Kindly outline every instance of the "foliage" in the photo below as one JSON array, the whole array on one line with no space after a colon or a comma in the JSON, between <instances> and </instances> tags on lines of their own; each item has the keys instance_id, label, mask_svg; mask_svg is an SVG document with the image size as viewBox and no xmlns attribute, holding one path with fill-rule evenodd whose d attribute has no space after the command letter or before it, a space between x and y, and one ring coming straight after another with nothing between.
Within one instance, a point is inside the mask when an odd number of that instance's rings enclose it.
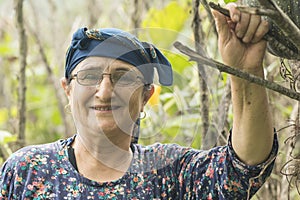
<instances>
[{"instance_id":1,"label":"foliage","mask_svg":"<svg viewBox=\"0 0 300 200\"><path fill-rule=\"evenodd\" d=\"M9 146L9 143L18 141L16 135L12 135L12 134L6 131L0 130L0 161L0 165L4 162L4 158L6 158L10 155L11 155L13 151L12 150Z\"/></svg>"},{"instance_id":2,"label":"foliage","mask_svg":"<svg viewBox=\"0 0 300 200\"><path fill-rule=\"evenodd\" d=\"M146 108L147 117L141 123L141 131L140 144L150 144L154 142L170 142L201 149L201 135L200 128L203 123L200 118L200 109L201 103L200 98L198 70L195 63L189 62L187 58L174 49L173 42L178 40L190 47L194 46L193 35L191 27L192 13L191 0L163 0L143 1L143 11L140 15L141 21L140 27L132 27L131 19L133 14L133 0L125 0L111 1L107 0L91 1L61 1L57 0L47 1L30 0L25 2L25 11L28 40L27 97L27 105L26 144L33 144L51 142L74 133L71 131L66 134L64 120L58 104L64 100L57 97L57 91L49 78L49 74L41 57L40 50L33 32L38 35L50 66L53 72L55 82L59 83L60 77L63 76L64 57L72 32L79 27L87 26L104 27L110 26L128 30L136 30L139 38L153 43L163 51L170 61L174 70L174 85L169 87L162 87L156 82L156 94ZM0 130L6 130L14 135L9 140L5 139L0 145L9 153L13 151L13 143L16 137L17 123L18 118L17 113L18 66L18 37L13 18L13 1L3 0L0 3L0 100ZM211 110L210 117L212 124L217 123L214 117L218 115L221 99L226 87L228 75L206 68L208 75L205 80L209 88L209 98ZM269 94L276 128L286 127L287 123L294 119L297 108L296 102L270 92ZM204 7L200 7L201 22L204 34L203 42L208 55L216 59L220 59L217 49L217 38L213 31L212 24ZM287 186L285 177L281 176L279 170L285 161L289 160L288 147L281 145L280 151L282 156L277 158L274 174L266 185L270 188L275 188L279 195ZM289 83L284 83L279 74L279 68L280 62L274 57L268 54L265 60L265 73L267 78L289 87ZM291 134L291 127L282 130L278 136L280 144L284 144L284 140ZM231 125L233 116L231 109L229 115L222 119L225 127L229 129ZM262 193L271 194L267 188L262 188ZM283 192L282 196L277 199L285 199L287 193ZM92 23L88 20L96 16L96 22ZM0 152L0 166L4 157ZM224 0L226 4L235 0ZM85 12L89 6L95 8Z\"/></svg>"},{"instance_id":3,"label":"foliage","mask_svg":"<svg viewBox=\"0 0 300 200\"><path fill-rule=\"evenodd\" d=\"M223 1L227 4L231 2L236 2L238 0L225 0Z\"/></svg>"}]
</instances>

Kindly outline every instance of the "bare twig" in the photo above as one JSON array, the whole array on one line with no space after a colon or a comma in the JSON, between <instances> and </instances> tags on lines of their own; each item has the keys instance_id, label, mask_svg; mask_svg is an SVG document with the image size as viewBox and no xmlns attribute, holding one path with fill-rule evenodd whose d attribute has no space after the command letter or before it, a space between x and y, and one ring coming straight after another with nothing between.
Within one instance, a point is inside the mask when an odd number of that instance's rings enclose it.
<instances>
[{"instance_id":1,"label":"bare twig","mask_svg":"<svg viewBox=\"0 0 300 200\"><path fill-rule=\"evenodd\" d=\"M27 37L25 31L23 17L23 0L15 0L15 5L17 21L17 26L19 37L19 43L20 69L19 78L18 99L18 111L19 115L18 130L18 135L17 148L23 147L25 144L25 136L26 114L26 69L27 61L26 63L27 51Z\"/></svg>"},{"instance_id":2,"label":"bare twig","mask_svg":"<svg viewBox=\"0 0 300 200\"><path fill-rule=\"evenodd\" d=\"M133 0L134 6L134 10L131 16L131 18L132 24L135 30L139 28L140 28L141 24L141 14L143 11L143 1L135 0Z\"/></svg>"},{"instance_id":3,"label":"bare twig","mask_svg":"<svg viewBox=\"0 0 300 200\"><path fill-rule=\"evenodd\" d=\"M201 2L203 6L207 13L207 16L210 22L212 22L211 25L210 29L211 27L213 31L217 36L217 32L215 24L214 18L211 11L209 4L207 1L208 0L201 0Z\"/></svg>"},{"instance_id":4,"label":"bare twig","mask_svg":"<svg viewBox=\"0 0 300 200\"><path fill-rule=\"evenodd\" d=\"M300 33L299 29L296 25L290 18L288 15L283 12L281 8L277 5L275 1L271 0L268 1L264 0L258 0L261 5L266 9L270 9L275 11L273 15L268 15L277 26L283 31L285 35L298 49L299 51L300 47Z\"/></svg>"},{"instance_id":5,"label":"bare twig","mask_svg":"<svg viewBox=\"0 0 300 200\"><path fill-rule=\"evenodd\" d=\"M208 133L209 125L210 125L209 118L209 100L208 89L206 81L207 80L206 71L202 63L198 62L197 64L199 81L200 96L201 106L200 110L202 122L202 138L206 138L206 134ZM202 46L205 46L200 44L204 42L202 42L204 37L203 38L204 33L202 32L201 23L201 19L199 14L199 10L200 0L193 0L193 14L192 27L195 40L195 47L196 51L200 54L204 54L205 52L202 48ZM202 140L202 147L204 147L204 140Z\"/></svg>"},{"instance_id":6,"label":"bare twig","mask_svg":"<svg viewBox=\"0 0 300 200\"><path fill-rule=\"evenodd\" d=\"M40 34L37 32L38 28L35 31L27 22L26 27L35 40L39 50L42 61L47 71L48 79L48 80L52 85L54 89L55 95L58 100L58 105L59 111L63 121L64 127L64 133L66 137L71 136L69 135L73 133L72 123L70 122L69 121L64 108L67 103L67 100L60 86L60 83L55 76L48 60L46 55L44 46L40 38ZM36 14L38 12L34 12L34 22L36 25L39 24L38 17ZM35 7L32 3L32 10L35 11Z\"/></svg>"},{"instance_id":7,"label":"bare twig","mask_svg":"<svg viewBox=\"0 0 300 200\"><path fill-rule=\"evenodd\" d=\"M48 74L48 78L49 82L53 85L56 98L59 99L58 104L59 111L63 121L64 125L64 133L66 137L73 132L72 131L71 124L68 122L64 107L67 104L65 96L61 91L62 91L58 81L54 74L52 69L49 63L44 49L39 37L37 33L30 28L29 29L30 31L36 41L37 45L39 49L40 55L43 63L46 69Z\"/></svg>"},{"instance_id":8,"label":"bare twig","mask_svg":"<svg viewBox=\"0 0 300 200\"><path fill-rule=\"evenodd\" d=\"M263 15L267 16L276 15L275 10L263 8L255 7L240 6L238 7L237 7L240 11L251 14L256 15Z\"/></svg>"},{"instance_id":9,"label":"bare twig","mask_svg":"<svg viewBox=\"0 0 300 200\"><path fill-rule=\"evenodd\" d=\"M238 77L249 81L250 82L263 86L269 89L299 101L300 99L300 93L290 90L280 85L273 82L268 81L264 79L235 68L230 67L223 64L212 59L200 55L196 52L180 43L181 42L175 41L174 45L179 51L189 56L192 61L202 62L204 64L212 67L217 69L221 72L225 72L227 73Z\"/></svg>"}]
</instances>

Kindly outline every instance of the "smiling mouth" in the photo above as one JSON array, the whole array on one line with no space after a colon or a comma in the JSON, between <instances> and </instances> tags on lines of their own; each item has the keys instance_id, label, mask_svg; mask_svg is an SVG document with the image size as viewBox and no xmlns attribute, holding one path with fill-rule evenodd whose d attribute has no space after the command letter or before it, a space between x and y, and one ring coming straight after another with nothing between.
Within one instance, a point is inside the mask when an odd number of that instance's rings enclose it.
<instances>
[{"instance_id":1,"label":"smiling mouth","mask_svg":"<svg viewBox=\"0 0 300 200\"><path fill-rule=\"evenodd\" d=\"M110 111L115 110L121 107L119 106L95 106L91 107L91 108L98 111Z\"/></svg>"}]
</instances>

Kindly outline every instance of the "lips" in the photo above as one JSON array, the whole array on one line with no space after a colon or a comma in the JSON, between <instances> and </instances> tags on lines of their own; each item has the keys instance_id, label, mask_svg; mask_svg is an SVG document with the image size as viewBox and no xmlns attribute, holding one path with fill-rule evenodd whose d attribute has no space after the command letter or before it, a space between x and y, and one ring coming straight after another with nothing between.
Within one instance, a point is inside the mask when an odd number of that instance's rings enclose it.
<instances>
[{"instance_id":1,"label":"lips","mask_svg":"<svg viewBox=\"0 0 300 200\"><path fill-rule=\"evenodd\" d=\"M119 108L120 108L120 106L116 106L106 105L99 105L97 106L92 106L91 108L98 111L108 111L115 110Z\"/></svg>"}]
</instances>

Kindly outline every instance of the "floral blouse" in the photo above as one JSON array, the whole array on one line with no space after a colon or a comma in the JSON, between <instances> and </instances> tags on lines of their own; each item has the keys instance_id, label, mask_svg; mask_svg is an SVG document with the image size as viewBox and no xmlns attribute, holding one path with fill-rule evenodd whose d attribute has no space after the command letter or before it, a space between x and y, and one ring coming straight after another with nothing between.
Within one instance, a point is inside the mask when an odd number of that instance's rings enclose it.
<instances>
[{"instance_id":1,"label":"floral blouse","mask_svg":"<svg viewBox=\"0 0 300 200\"><path fill-rule=\"evenodd\" d=\"M272 170L278 149L278 144L276 134L275 137L272 151L269 157L265 162L255 166L248 166L240 161L237 157L233 149L229 138L228 145L217 147L207 151L198 150L173 144L161 144L157 143L149 146L144 146L137 144L132 144L133 158L131 165L126 173L118 180L107 182L98 182L90 180L82 176L73 166L69 160L67 149L74 139L74 137L48 144L31 146L23 148L13 154L3 165L0 172L0 200L13 199L35 200L46 199L133 199L201 199L205 200L220 199L250 199L262 185L270 174Z\"/></svg>"}]
</instances>

